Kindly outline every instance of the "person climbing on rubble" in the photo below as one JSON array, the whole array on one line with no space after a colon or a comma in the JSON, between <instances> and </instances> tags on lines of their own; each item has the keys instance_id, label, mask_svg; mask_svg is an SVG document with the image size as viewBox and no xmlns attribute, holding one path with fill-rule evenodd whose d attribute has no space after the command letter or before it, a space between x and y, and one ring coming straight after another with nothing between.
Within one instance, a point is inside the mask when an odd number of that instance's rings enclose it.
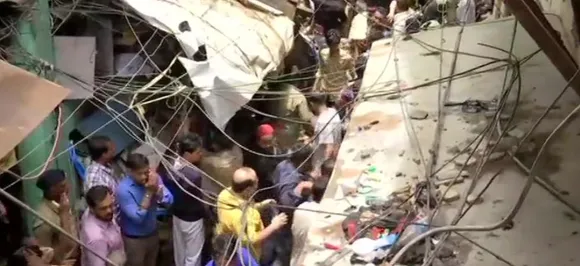
<instances>
[{"instance_id":1,"label":"person climbing on rubble","mask_svg":"<svg viewBox=\"0 0 580 266\"><path fill-rule=\"evenodd\" d=\"M323 94L317 94L311 96L309 100L310 108L317 117L314 123L314 133L315 139L314 143L316 148L313 158L313 165L315 173L319 173L321 164L327 159L336 158L342 138L342 123L340 117L335 108L327 106L327 95Z\"/></svg>"},{"instance_id":2,"label":"person climbing on rubble","mask_svg":"<svg viewBox=\"0 0 580 266\"><path fill-rule=\"evenodd\" d=\"M275 129L276 142L281 150L285 150L292 147L296 140L303 138L306 132L312 132L311 121L314 116L308 107L308 103L306 98L302 91L292 84L286 83L279 84L274 84L269 87L281 95L275 94L273 99L267 102L269 113L275 116L292 120L297 122L293 122L283 119L276 119L272 124Z\"/></svg>"},{"instance_id":3,"label":"person climbing on rubble","mask_svg":"<svg viewBox=\"0 0 580 266\"><path fill-rule=\"evenodd\" d=\"M339 96L342 90L348 88L349 81L356 78L355 67L355 61L348 49L341 49L341 34L339 30L334 28L332 29L325 30L325 38L328 48L320 51L320 59L318 71L316 75L316 80L313 89L318 92L327 94L329 103L333 105L339 100ZM342 45L347 48L351 45Z\"/></svg>"},{"instance_id":4,"label":"person climbing on rubble","mask_svg":"<svg viewBox=\"0 0 580 266\"><path fill-rule=\"evenodd\" d=\"M297 207L302 203L309 199L309 192L312 186L312 163L311 156L314 150L308 145L296 144L290 153L290 158L281 162L276 168L272 177L277 187L277 197L278 201L282 206ZM266 264L278 263L280 265L285 266L290 265L293 241L290 222L283 229L279 231L268 246L268 252L265 254L269 256ZM282 212L287 214L291 222L293 215L293 208L282 208Z\"/></svg>"},{"instance_id":5,"label":"person climbing on rubble","mask_svg":"<svg viewBox=\"0 0 580 266\"><path fill-rule=\"evenodd\" d=\"M335 161L331 159L325 161L321 170L321 177L315 180L314 179L310 193L312 199L301 204L300 204L294 214L292 225L292 232L293 244L291 265L302 265L304 258L299 257L307 246L307 238L310 228L318 221L319 217L316 212L321 209L320 202L321 202L334 167Z\"/></svg>"}]
</instances>

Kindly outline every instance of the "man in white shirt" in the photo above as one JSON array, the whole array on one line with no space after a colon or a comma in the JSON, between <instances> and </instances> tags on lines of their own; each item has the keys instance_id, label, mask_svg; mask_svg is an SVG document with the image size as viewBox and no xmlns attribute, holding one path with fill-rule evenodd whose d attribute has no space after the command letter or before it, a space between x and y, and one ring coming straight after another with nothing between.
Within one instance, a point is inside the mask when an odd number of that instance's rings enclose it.
<instances>
[{"instance_id":1,"label":"man in white shirt","mask_svg":"<svg viewBox=\"0 0 580 266\"><path fill-rule=\"evenodd\" d=\"M292 250L291 265L302 265L303 258L302 255L307 247L307 237L311 227L319 216L315 212L321 209L320 204L327 186L329 179L326 175L314 180L311 191L311 194L313 201L307 201L298 206L294 213L292 228L293 245Z\"/></svg>"},{"instance_id":2,"label":"man in white shirt","mask_svg":"<svg viewBox=\"0 0 580 266\"><path fill-rule=\"evenodd\" d=\"M315 154L313 155L314 169L317 173L320 171L320 167L325 160L336 157L342 137L342 125L340 117L336 109L327 106L327 100L326 95L320 94L316 94L309 98L309 104L312 111L317 117L313 120L314 133L315 139L314 143L316 148Z\"/></svg>"}]
</instances>

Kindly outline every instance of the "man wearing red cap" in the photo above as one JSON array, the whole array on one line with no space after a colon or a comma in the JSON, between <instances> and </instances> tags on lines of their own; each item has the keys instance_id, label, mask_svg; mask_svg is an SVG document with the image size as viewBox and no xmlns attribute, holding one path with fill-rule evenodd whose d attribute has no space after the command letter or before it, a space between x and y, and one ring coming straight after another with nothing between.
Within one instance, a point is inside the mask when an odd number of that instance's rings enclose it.
<instances>
[{"instance_id":1,"label":"man wearing red cap","mask_svg":"<svg viewBox=\"0 0 580 266\"><path fill-rule=\"evenodd\" d=\"M257 129L255 142L251 144L249 148L254 152L246 152L244 160L245 165L255 170L258 177L259 184L257 185L261 188L272 186L271 176L276 166L281 160L276 156L279 152L275 144L275 131L273 126L269 124L262 124ZM258 194L255 199L259 201L271 198L272 190L268 190ZM262 154L265 154L269 156L263 156Z\"/></svg>"},{"instance_id":2,"label":"man wearing red cap","mask_svg":"<svg viewBox=\"0 0 580 266\"><path fill-rule=\"evenodd\" d=\"M273 147L274 135L274 129L272 125L268 124L263 124L258 127L257 135L258 139L258 145L265 148Z\"/></svg>"}]
</instances>

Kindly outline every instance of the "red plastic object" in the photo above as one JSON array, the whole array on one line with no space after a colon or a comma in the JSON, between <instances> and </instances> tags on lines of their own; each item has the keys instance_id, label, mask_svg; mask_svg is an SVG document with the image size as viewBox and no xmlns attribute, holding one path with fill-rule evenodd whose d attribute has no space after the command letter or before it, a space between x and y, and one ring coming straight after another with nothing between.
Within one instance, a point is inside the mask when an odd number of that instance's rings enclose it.
<instances>
[{"instance_id":1,"label":"red plastic object","mask_svg":"<svg viewBox=\"0 0 580 266\"><path fill-rule=\"evenodd\" d=\"M341 248L341 247L331 244L328 243L324 243L324 247L327 249L334 250L340 250Z\"/></svg>"},{"instance_id":2,"label":"red plastic object","mask_svg":"<svg viewBox=\"0 0 580 266\"><path fill-rule=\"evenodd\" d=\"M376 239L380 238L382 234L385 230L384 228L374 227L373 227L371 231L371 233L372 239Z\"/></svg>"},{"instance_id":3,"label":"red plastic object","mask_svg":"<svg viewBox=\"0 0 580 266\"><path fill-rule=\"evenodd\" d=\"M349 240L353 238L357 233L358 232L357 227L357 226L356 222L350 222L348 225L348 234Z\"/></svg>"}]
</instances>

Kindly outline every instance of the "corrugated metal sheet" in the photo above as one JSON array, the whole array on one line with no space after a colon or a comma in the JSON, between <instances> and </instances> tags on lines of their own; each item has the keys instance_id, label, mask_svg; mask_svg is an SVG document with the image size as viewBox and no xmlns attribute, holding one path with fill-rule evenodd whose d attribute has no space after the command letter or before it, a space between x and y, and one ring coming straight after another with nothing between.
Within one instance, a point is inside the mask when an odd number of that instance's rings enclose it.
<instances>
[{"instance_id":1,"label":"corrugated metal sheet","mask_svg":"<svg viewBox=\"0 0 580 266\"><path fill-rule=\"evenodd\" d=\"M137 13L152 25L175 36L180 43L186 57L179 58L186 69L194 85L200 88L200 97L207 113L216 125L223 128L232 116L245 104L250 100L261 85L265 76L279 67L293 45L293 22L285 16L279 16L245 7L237 1L213 0L174 0L170 1L154 0L123 0L123 2L135 9ZM194 60L194 56L201 48L205 47L207 60Z\"/></svg>"},{"instance_id":2,"label":"corrugated metal sheet","mask_svg":"<svg viewBox=\"0 0 580 266\"><path fill-rule=\"evenodd\" d=\"M70 92L69 90L63 87L10 64L5 61L0 61L0 140L0 157L2 157L11 151L29 134L37 127Z\"/></svg>"}]
</instances>

